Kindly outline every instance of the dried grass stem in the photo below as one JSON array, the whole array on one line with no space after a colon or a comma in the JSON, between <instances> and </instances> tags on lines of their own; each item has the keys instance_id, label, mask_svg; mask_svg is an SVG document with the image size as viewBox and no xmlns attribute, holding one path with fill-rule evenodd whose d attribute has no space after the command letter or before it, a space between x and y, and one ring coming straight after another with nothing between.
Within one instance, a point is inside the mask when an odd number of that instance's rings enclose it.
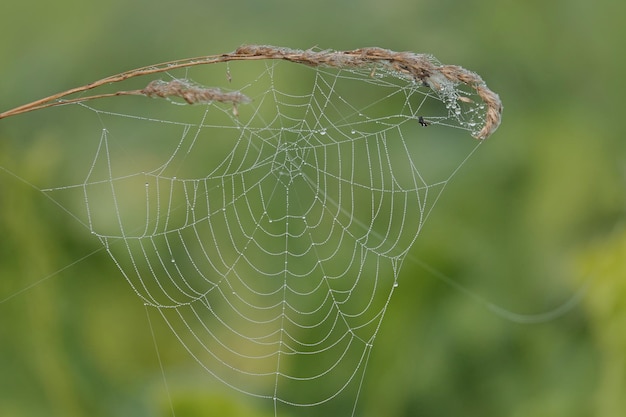
<instances>
[{"instance_id":1,"label":"dried grass stem","mask_svg":"<svg viewBox=\"0 0 626 417\"><path fill-rule=\"evenodd\" d=\"M271 46L245 45L230 53L194 58L166 63L135 69L53 95L13 109L0 114L0 119L34 110L76 102L82 102L99 98L123 95L142 95L150 97L162 97L177 96L182 98L190 104L213 101L229 102L234 105L250 101L247 97L239 92L224 92L216 88L209 88L193 85L181 80L151 82L144 89L88 96L74 99L64 100L65 96L90 90L103 85L115 83L139 76L161 73L179 68L233 61L279 59L314 67L323 66L339 68L365 68L379 65L410 77L416 81L430 86L436 90L442 78L454 83L463 83L474 89L486 105L487 109L483 128L474 135L479 139L484 139L491 135L499 126L503 107L498 95L489 89L480 76L459 66L437 64L430 55L407 52L396 52L376 47L364 48L348 51L330 51L300 50Z\"/></svg>"}]
</instances>

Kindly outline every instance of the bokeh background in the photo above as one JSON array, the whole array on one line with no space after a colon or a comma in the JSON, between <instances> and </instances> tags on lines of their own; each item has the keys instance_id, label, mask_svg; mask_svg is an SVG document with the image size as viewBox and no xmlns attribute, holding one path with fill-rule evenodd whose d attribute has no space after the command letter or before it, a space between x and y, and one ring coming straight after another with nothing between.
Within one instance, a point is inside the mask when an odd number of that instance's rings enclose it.
<instances>
[{"instance_id":1,"label":"bokeh background","mask_svg":"<svg viewBox=\"0 0 626 417\"><path fill-rule=\"evenodd\" d=\"M0 110L128 69L174 59L231 51L243 43L342 49L372 46L431 53L444 63L457 64L478 72L504 100L504 123L451 181L403 266L399 284L373 350L356 414L360 416L481 416L612 417L626 414L626 144L623 119L626 68L623 48L626 5L613 1L412 0L366 1L160 1L108 2L8 0L0 8ZM100 246L74 219L8 170L39 186L47 182L54 156L71 150L58 148L54 137L70 135L76 127L54 119L56 112L0 120L0 240L0 390L0 416L170 416L195 416L262 416L271 412L214 384L184 356L172 356L165 389L151 329L151 317ZM157 346L165 356L175 340L157 332Z\"/></svg>"}]
</instances>

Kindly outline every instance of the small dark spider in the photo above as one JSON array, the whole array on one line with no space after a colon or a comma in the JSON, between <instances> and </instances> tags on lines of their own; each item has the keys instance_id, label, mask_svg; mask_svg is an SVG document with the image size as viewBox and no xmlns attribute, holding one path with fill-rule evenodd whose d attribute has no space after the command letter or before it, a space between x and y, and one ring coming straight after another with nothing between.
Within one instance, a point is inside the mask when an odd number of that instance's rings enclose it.
<instances>
[{"instance_id":1,"label":"small dark spider","mask_svg":"<svg viewBox=\"0 0 626 417\"><path fill-rule=\"evenodd\" d=\"M430 125L430 122L425 121L423 117L421 116L419 116L418 119L419 124L424 127L426 127Z\"/></svg>"}]
</instances>

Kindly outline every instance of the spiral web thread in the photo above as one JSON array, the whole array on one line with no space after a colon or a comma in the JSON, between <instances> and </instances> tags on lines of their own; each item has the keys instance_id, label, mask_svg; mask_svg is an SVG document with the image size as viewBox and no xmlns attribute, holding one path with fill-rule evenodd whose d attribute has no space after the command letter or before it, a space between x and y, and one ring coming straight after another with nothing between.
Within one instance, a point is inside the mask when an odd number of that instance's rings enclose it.
<instances>
[{"instance_id":1,"label":"spiral web thread","mask_svg":"<svg viewBox=\"0 0 626 417\"><path fill-rule=\"evenodd\" d=\"M107 93L102 96L145 95L156 100L122 97L104 103L83 98L53 102L79 106L97 117L104 127L86 177L80 184L44 189L53 199L69 193L84 203L76 210L94 235L98 237L130 285L147 306L158 311L183 346L208 373L237 391L272 401L276 415L282 406L314 406L336 401L355 405L370 352L396 285L402 262L446 184L481 142L464 140L470 146L459 159L445 164L431 160L431 152L454 140L457 132L484 139L498 127L501 104L478 77L476 82L452 78L432 68L452 68L460 74L473 74L456 67L440 66L430 57L403 53L432 69L423 73L398 61L363 57L396 53L375 48L349 53L298 51L268 47L244 47L213 65L214 74L205 75L208 69L173 65L142 89ZM203 87L197 78L222 79L224 87ZM145 157L127 158L135 145Z\"/></svg>"}]
</instances>

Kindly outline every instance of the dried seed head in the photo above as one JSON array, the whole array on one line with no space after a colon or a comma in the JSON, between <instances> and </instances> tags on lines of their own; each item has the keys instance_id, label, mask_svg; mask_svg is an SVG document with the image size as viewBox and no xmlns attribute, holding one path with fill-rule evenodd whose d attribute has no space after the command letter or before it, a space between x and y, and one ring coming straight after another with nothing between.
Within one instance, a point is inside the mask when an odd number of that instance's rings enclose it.
<instances>
[{"instance_id":1,"label":"dried seed head","mask_svg":"<svg viewBox=\"0 0 626 417\"><path fill-rule=\"evenodd\" d=\"M140 93L148 97L158 97L162 98L175 97L180 97L189 104L209 103L215 101L226 103L230 103L234 105L250 103L251 99L238 91L226 92L218 88L209 88L198 85L188 80L180 79L175 79L168 82L161 80L156 80L149 83L144 89L140 90Z\"/></svg>"}]
</instances>

